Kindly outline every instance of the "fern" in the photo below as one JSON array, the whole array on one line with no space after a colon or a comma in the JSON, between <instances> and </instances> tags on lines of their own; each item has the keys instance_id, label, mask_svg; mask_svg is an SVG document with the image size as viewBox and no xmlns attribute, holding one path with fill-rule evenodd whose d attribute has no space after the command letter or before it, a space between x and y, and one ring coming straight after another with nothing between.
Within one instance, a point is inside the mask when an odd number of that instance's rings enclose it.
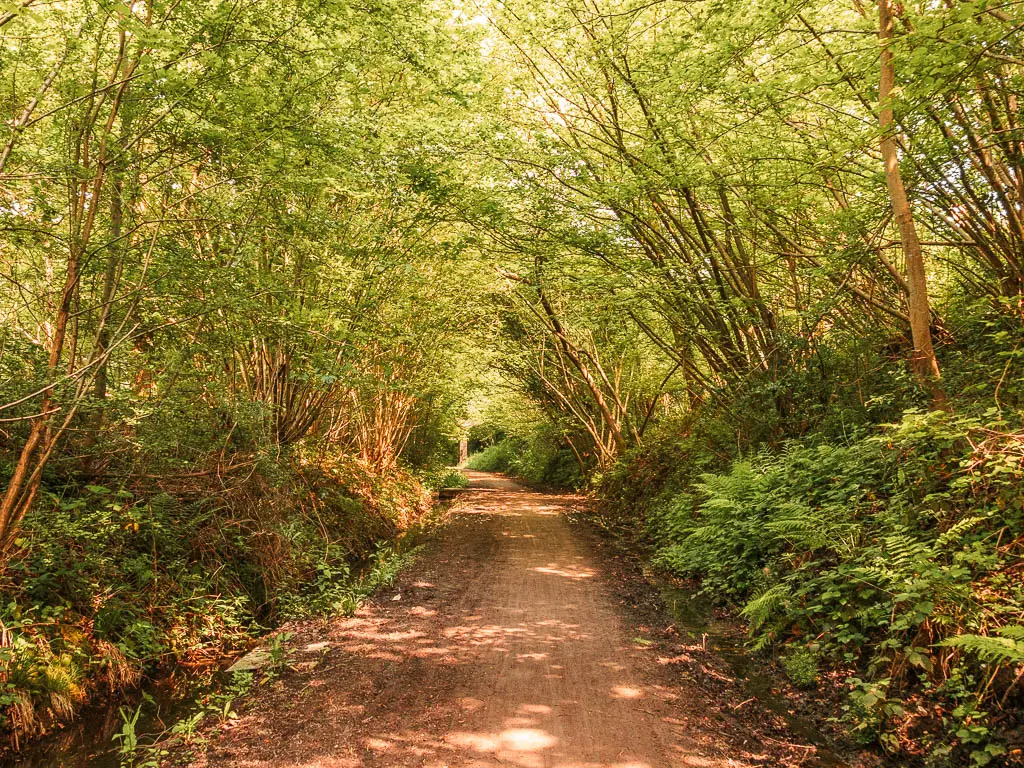
<instances>
[{"instance_id":1,"label":"fern","mask_svg":"<svg viewBox=\"0 0 1024 768\"><path fill-rule=\"evenodd\" d=\"M952 526L939 537L933 549L937 552L956 542L969 530L985 520L981 517L973 516L962 519Z\"/></svg>"},{"instance_id":2,"label":"fern","mask_svg":"<svg viewBox=\"0 0 1024 768\"><path fill-rule=\"evenodd\" d=\"M684 514L672 517L675 547L661 550L659 560L678 573L701 577L704 592L740 605L758 649L796 638L818 637L823 661L844 658L875 677L889 668L902 675L897 696L926 683L918 692L950 705L951 716L964 721L956 737L980 745L986 725L966 723L973 709L1004 701L1016 687L1017 674L992 676L993 671L1024 667L1024 624L998 628L995 623L1020 614L1019 551L995 546L1001 531L1019 531L1023 524L1019 490L1024 481L1024 450L1018 437L999 446L962 440L970 425L946 414L908 415L900 423L842 445L810 440L789 443L775 454L761 453L691 487ZM877 695L878 681L851 695L852 712L871 698L878 726L902 712L900 699ZM940 645L960 651L942 666L922 643L944 638ZM904 660L916 669L907 676ZM989 681L975 690L976 680Z\"/></svg>"},{"instance_id":3,"label":"fern","mask_svg":"<svg viewBox=\"0 0 1024 768\"><path fill-rule=\"evenodd\" d=\"M1024 626L1018 625L998 629L999 637L973 634L964 634L944 640L939 644L948 647L954 647L971 654L986 662L1004 665L1017 665L1024 664Z\"/></svg>"},{"instance_id":4,"label":"fern","mask_svg":"<svg viewBox=\"0 0 1024 768\"><path fill-rule=\"evenodd\" d=\"M1024 642L1024 625L1008 625L997 630L998 634L1004 637Z\"/></svg>"},{"instance_id":5,"label":"fern","mask_svg":"<svg viewBox=\"0 0 1024 768\"><path fill-rule=\"evenodd\" d=\"M742 608L741 615L749 621L752 631L759 628L774 614L785 605L791 595L789 588L786 584L777 584L765 590Z\"/></svg>"}]
</instances>

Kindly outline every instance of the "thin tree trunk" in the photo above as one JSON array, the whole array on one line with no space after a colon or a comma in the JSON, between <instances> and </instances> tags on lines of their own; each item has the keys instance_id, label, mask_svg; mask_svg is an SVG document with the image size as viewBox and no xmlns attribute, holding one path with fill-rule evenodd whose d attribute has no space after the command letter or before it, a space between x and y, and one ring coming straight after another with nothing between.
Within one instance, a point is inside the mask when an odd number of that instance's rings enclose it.
<instances>
[{"instance_id":1,"label":"thin tree trunk","mask_svg":"<svg viewBox=\"0 0 1024 768\"><path fill-rule=\"evenodd\" d=\"M97 340L95 357L104 356L110 343L109 320L122 248L120 241L122 237L123 207L122 199L123 181L120 177L115 177L112 187L111 204L111 249L105 269L101 301L100 329ZM106 397L108 378L108 365L105 358L98 369L94 385L93 397L101 401Z\"/></svg>"},{"instance_id":2,"label":"thin tree trunk","mask_svg":"<svg viewBox=\"0 0 1024 768\"><path fill-rule=\"evenodd\" d=\"M886 181L894 216L897 223L906 264L910 324L914 349L911 364L913 372L921 383L928 388L937 404L944 402L945 398L939 385L940 373L931 337L930 324L931 315L929 303L923 251L906 193L899 165L896 140L893 134L894 118L891 97L895 81L895 71L891 46L894 35L894 24L889 0L878 0L879 16L879 37L882 43L881 54L879 97L879 126L881 130L880 147L884 164Z\"/></svg>"},{"instance_id":3,"label":"thin tree trunk","mask_svg":"<svg viewBox=\"0 0 1024 768\"><path fill-rule=\"evenodd\" d=\"M33 419L30 433L22 449L14 472L0 504L0 552L6 551L14 537L14 533L34 499L38 488L38 474L30 471L38 453L45 453L50 439L50 417L55 406L52 387L43 392L40 415ZM50 352L48 362L48 377L54 381L61 360L73 299L79 279L80 252L74 244L69 259L66 277L56 318L54 333L50 343Z\"/></svg>"},{"instance_id":4,"label":"thin tree trunk","mask_svg":"<svg viewBox=\"0 0 1024 768\"><path fill-rule=\"evenodd\" d=\"M555 336L567 356L579 372L591 394L606 424L611 432L612 438L618 453L624 452L626 448L626 443L619 420L613 414L604 396L598 383L579 353L571 343L551 305L542 289L538 284L537 289L541 304L550 321Z\"/></svg>"}]
</instances>

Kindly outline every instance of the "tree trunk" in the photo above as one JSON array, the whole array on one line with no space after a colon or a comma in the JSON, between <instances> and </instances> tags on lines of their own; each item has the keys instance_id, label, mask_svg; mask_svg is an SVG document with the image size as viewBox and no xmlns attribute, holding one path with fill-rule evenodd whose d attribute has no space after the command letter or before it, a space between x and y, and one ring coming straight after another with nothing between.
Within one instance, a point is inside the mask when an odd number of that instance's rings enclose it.
<instances>
[{"instance_id":1,"label":"tree trunk","mask_svg":"<svg viewBox=\"0 0 1024 768\"><path fill-rule=\"evenodd\" d=\"M56 407L52 386L43 393L40 413L32 420L30 433L21 451L14 471L0 504L0 553L7 550L22 519L34 501L40 480L39 473L34 471L37 455L46 455L51 436L50 431L50 418ZM78 284L81 253L77 243L73 243L50 346L47 373L52 382L56 378L63 351L73 300Z\"/></svg>"},{"instance_id":2,"label":"tree trunk","mask_svg":"<svg viewBox=\"0 0 1024 768\"><path fill-rule=\"evenodd\" d=\"M894 216L898 226L907 272L909 315L914 350L911 363L912 370L922 385L928 388L938 405L946 400L938 383L940 373L932 342L930 327L931 316L922 248L906 193L900 169L896 141L893 135L894 119L891 96L895 81L895 71L891 46L894 35L893 15L888 0L878 0L879 16L879 37L882 45L881 54L879 97L879 125L881 130L880 147L884 164L886 181Z\"/></svg>"}]
</instances>

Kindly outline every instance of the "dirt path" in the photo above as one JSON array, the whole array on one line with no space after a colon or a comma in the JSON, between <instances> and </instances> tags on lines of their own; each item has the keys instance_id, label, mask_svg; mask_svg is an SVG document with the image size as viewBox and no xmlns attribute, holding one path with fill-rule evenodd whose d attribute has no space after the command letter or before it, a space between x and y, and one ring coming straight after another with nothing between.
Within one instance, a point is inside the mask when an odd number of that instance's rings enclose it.
<instances>
[{"instance_id":1,"label":"dirt path","mask_svg":"<svg viewBox=\"0 0 1024 768\"><path fill-rule=\"evenodd\" d=\"M452 520L397 586L349 619L339 620L300 640L296 670L259 697L196 765L312 767L415 766L462 768L517 766L524 768L660 768L664 766L735 766L778 763L759 753L761 745L737 743L709 703L684 687L656 648L635 639L635 630L621 613L591 548L574 533L564 514L573 498L530 492L505 479L470 471L472 489L461 497Z\"/></svg>"}]
</instances>

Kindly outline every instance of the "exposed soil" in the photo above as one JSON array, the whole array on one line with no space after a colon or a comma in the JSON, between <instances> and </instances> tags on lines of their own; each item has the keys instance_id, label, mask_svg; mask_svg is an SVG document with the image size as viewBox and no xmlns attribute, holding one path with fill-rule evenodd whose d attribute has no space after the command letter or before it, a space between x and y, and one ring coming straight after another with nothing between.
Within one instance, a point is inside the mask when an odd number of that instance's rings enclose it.
<instances>
[{"instance_id":1,"label":"exposed soil","mask_svg":"<svg viewBox=\"0 0 1024 768\"><path fill-rule=\"evenodd\" d=\"M735 686L707 664L695 663L708 673L697 679L682 662L703 651L661 625L649 607L634 608L623 590L621 569L609 566L588 536L569 524L567 514L581 499L533 492L498 476L469 472L473 486L457 500L449 522L433 537L425 552L395 585L349 618L298 628L291 671L249 699L240 717L224 727L205 754L193 760L193 766L260 766L346 768L377 766L571 768L657 768L672 766L814 765L817 748L788 733L756 700L738 701Z\"/></svg>"}]
</instances>

